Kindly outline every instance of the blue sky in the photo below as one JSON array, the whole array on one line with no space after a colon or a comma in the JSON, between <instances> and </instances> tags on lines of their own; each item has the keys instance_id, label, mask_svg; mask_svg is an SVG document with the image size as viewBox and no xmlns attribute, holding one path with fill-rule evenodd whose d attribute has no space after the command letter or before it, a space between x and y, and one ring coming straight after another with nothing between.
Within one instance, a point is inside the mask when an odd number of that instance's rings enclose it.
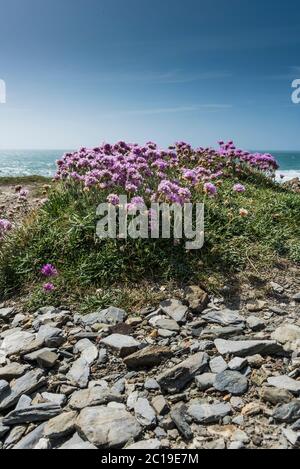
<instances>
[{"instance_id":1,"label":"blue sky","mask_svg":"<svg viewBox=\"0 0 300 469\"><path fill-rule=\"evenodd\" d=\"M143 142L153 139L163 146L178 140L186 140L195 145L212 145L219 139L234 139L238 145L248 149L300 150L299 130L300 118L300 106L291 103L291 81L300 77L300 0L25 0L0 0L0 79L5 80L7 87L7 103L0 106L0 148L76 148L80 146L93 146L103 141L125 140Z\"/></svg>"}]
</instances>

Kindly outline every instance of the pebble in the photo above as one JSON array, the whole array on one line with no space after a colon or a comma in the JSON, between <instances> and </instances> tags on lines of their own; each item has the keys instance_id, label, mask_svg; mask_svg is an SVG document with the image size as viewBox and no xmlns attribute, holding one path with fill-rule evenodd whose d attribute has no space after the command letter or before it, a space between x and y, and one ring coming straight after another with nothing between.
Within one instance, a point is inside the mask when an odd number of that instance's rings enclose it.
<instances>
[{"instance_id":1,"label":"pebble","mask_svg":"<svg viewBox=\"0 0 300 469\"><path fill-rule=\"evenodd\" d=\"M236 371L231 371L227 370L217 375L215 380L214 387L219 391L223 392L227 392L233 395L237 396L242 395L246 393L248 389L248 380L243 375Z\"/></svg>"}]
</instances>

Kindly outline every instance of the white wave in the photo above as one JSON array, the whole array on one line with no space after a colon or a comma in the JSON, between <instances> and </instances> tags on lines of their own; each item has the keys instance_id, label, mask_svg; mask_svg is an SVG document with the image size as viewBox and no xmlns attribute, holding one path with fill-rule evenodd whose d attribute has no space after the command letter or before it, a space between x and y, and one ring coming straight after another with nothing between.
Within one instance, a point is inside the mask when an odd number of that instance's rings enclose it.
<instances>
[{"instance_id":1,"label":"white wave","mask_svg":"<svg viewBox=\"0 0 300 469\"><path fill-rule=\"evenodd\" d=\"M300 177L300 169L298 170L280 170L276 172L276 180L281 182L285 182L298 177L299 179Z\"/></svg>"}]
</instances>

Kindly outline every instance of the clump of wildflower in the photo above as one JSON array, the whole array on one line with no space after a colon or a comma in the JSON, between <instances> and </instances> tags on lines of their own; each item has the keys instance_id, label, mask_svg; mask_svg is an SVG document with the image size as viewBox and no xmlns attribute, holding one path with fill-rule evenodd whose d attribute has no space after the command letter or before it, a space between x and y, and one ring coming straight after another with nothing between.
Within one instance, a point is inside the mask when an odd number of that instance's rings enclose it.
<instances>
[{"instance_id":1,"label":"clump of wildflower","mask_svg":"<svg viewBox=\"0 0 300 469\"><path fill-rule=\"evenodd\" d=\"M4 233L11 230L12 228L12 223L8 220L4 219L0 219L0 232Z\"/></svg>"},{"instance_id":2,"label":"clump of wildflower","mask_svg":"<svg viewBox=\"0 0 300 469\"><path fill-rule=\"evenodd\" d=\"M41 274L46 277L54 277L58 275L58 272L56 268L51 264L45 264L41 269Z\"/></svg>"},{"instance_id":3,"label":"clump of wildflower","mask_svg":"<svg viewBox=\"0 0 300 469\"><path fill-rule=\"evenodd\" d=\"M47 283L43 285L43 288L44 292L49 293L54 291L55 289L55 288L54 284L50 283Z\"/></svg>"},{"instance_id":4,"label":"clump of wildflower","mask_svg":"<svg viewBox=\"0 0 300 469\"><path fill-rule=\"evenodd\" d=\"M107 198L107 202L110 204L111 204L115 206L119 205L120 201L120 199L118 195L114 194L110 194Z\"/></svg>"},{"instance_id":5,"label":"clump of wildflower","mask_svg":"<svg viewBox=\"0 0 300 469\"><path fill-rule=\"evenodd\" d=\"M239 183L237 185L236 183L233 187L233 191L235 192L242 193L246 191L246 190L245 186Z\"/></svg>"},{"instance_id":6,"label":"clump of wildflower","mask_svg":"<svg viewBox=\"0 0 300 469\"><path fill-rule=\"evenodd\" d=\"M215 196L217 193L217 188L214 184L210 183L205 183L204 186L204 192L209 195L211 196Z\"/></svg>"}]
</instances>

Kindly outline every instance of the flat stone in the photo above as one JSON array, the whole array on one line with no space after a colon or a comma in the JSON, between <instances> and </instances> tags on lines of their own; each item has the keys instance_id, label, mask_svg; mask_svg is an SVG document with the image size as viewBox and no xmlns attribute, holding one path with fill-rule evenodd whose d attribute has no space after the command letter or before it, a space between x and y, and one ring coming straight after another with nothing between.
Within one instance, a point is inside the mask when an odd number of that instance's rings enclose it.
<instances>
[{"instance_id":1,"label":"flat stone","mask_svg":"<svg viewBox=\"0 0 300 469\"><path fill-rule=\"evenodd\" d=\"M7 391L11 390L10 389L10 386L8 382L4 380L0 380L0 403L3 397L7 395Z\"/></svg>"},{"instance_id":2,"label":"flat stone","mask_svg":"<svg viewBox=\"0 0 300 469\"><path fill-rule=\"evenodd\" d=\"M141 435L142 428L135 418L128 412L123 410L107 408L102 406L83 409L76 421L76 427L78 432L87 440L99 448L121 448L129 442L129 440L136 439Z\"/></svg>"},{"instance_id":3,"label":"flat stone","mask_svg":"<svg viewBox=\"0 0 300 469\"><path fill-rule=\"evenodd\" d=\"M44 351L38 356L37 361L38 365L44 368L49 369L53 368L57 363L59 357L58 356L56 353L49 351Z\"/></svg>"},{"instance_id":4,"label":"flat stone","mask_svg":"<svg viewBox=\"0 0 300 469\"><path fill-rule=\"evenodd\" d=\"M158 329L158 335L163 338L169 338L173 337L177 335L177 332L171 331L164 329Z\"/></svg>"},{"instance_id":5,"label":"flat stone","mask_svg":"<svg viewBox=\"0 0 300 469\"><path fill-rule=\"evenodd\" d=\"M155 322L155 327L157 327L159 329L168 330L174 332L178 332L180 331L180 327L177 322L172 319L162 318L164 319L160 319Z\"/></svg>"},{"instance_id":6,"label":"flat stone","mask_svg":"<svg viewBox=\"0 0 300 469\"><path fill-rule=\"evenodd\" d=\"M86 388L88 384L90 373L90 367L86 360L82 358L79 358L79 359L75 361L66 376L72 385L77 386L80 388Z\"/></svg>"},{"instance_id":7,"label":"flat stone","mask_svg":"<svg viewBox=\"0 0 300 469\"><path fill-rule=\"evenodd\" d=\"M24 423L39 422L52 418L61 413L61 407L55 404L47 403L45 404L40 404L26 408L23 408L13 411L9 414L3 419L3 424L9 426L15 425L19 425Z\"/></svg>"},{"instance_id":8,"label":"flat stone","mask_svg":"<svg viewBox=\"0 0 300 469\"><path fill-rule=\"evenodd\" d=\"M28 434L17 443L13 448L15 450L34 449L35 447L43 436L44 429L45 425L45 423L43 423L40 425Z\"/></svg>"},{"instance_id":9,"label":"flat stone","mask_svg":"<svg viewBox=\"0 0 300 469\"><path fill-rule=\"evenodd\" d=\"M256 332L265 329L266 325L264 321L260 319L255 316L251 316L247 317L247 324L250 329Z\"/></svg>"},{"instance_id":10,"label":"flat stone","mask_svg":"<svg viewBox=\"0 0 300 469\"><path fill-rule=\"evenodd\" d=\"M66 437L71 434L75 432L75 421L77 417L77 412L72 411L70 412L65 412L55 417L48 421L45 427L44 432L44 437L51 439L56 439Z\"/></svg>"},{"instance_id":11,"label":"flat stone","mask_svg":"<svg viewBox=\"0 0 300 469\"><path fill-rule=\"evenodd\" d=\"M44 401L53 403L62 407L65 404L66 400L66 395L64 394L57 394L53 393L43 392L41 395Z\"/></svg>"},{"instance_id":12,"label":"flat stone","mask_svg":"<svg viewBox=\"0 0 300 469\"><path fill-rule=\"evenodd\" d=\"M62 336L62 330L58 328L52 326L48 324L41 326L37 334L37 339L43 340L46 347L51 347L59 346L64 342L64 338Z\"/></svg>"},{"instance_id":13,"label":"flat stone","mask_svg":"<svg viewBox=\"0 0 300 469\"><path fill-rule=\"evenodd\" d=\"M139 349L141 344L131 336L127 336L119 334L113 334L101 340L101 343L105 345L113 350L117 351L121 357L125 357L135 352Z\"/></svg>"},{"instance_id":14,"label":"flat stone","mask_svg":"<svg viewBox=\"0 0 300 469\"><path fill-rule=\"evenodd\" d=\"M196 423L202 424L206 424L217 423L227 415L231 414L232 410L230 404L226 403L221 403L217 404L193 404L187 408L187 412L193 419Z\"/></svg>"},{"instance_id":15,"label":"flat stone","mask_svg":"<svg viewBox=\"0 0 300 469\"><path fill-rule=\"evenodd\" d=\"M230 310L227 309L219 311L215 310L216 311L211 311L201 316L204 320L210 323L222 325L220 326L240 326L244 324L245 322L244 318L240 315L238 311L232 311Z\"/></svg>"},{"instance_id":16,"label":"flat stone","mask_svg":"<svg viewBox=\"0 0 300 469\"><path fill-rule=\"evenodd\" d=\"M224 371L229 367L223 358L224 357L219 356L210 360L210 361L209 365L212 373L216 374L220 373Z\"/></svg>"},{"instance_id":17,"label":"flat stone","mask_svg":"<svg viewBox=\"0 0 300 469\"><path fill-rule=\"evenodd\" d=\"M283 429L282 432L284 436L293 447L299 448L300 446L300 432L295 432L291 429L289 428L285 428L287 429Z\"/></svg>"},{"instance_id":18,"label":"flat stone","mask_svg":"<svg viewBox=\"0 0 300 469\"><path fill-rule=\"evenodd\" d=\"M284 404L288 403L294 399L293 395L288 391L284 389L279 389L271 387L262 387L260 392L260 396L261 398L264 402L268 402L274 405L280 404Z\"/></svg>"},{"instance_id":19,"label":"flat stone","mask_svg":"<svg viewBox=\"0 0 300 469\"><path fill-rule=\"evenodd\" d=\"M27 408L31 406L32 402L32 401L31 397L27 396L28 395L23 394L20 398L15 409L15 410L19 410Z\"/></svg>"},{"instance_id":20,"label":"flat stone","mask_svg":"<svg viewBox=\"0 0 300 469\"><path fill-rule=\"evenodd\" d=\"M25 355L23 356L24 360L30 363L38 362L37 361L38 359L41 354L45 353L52 352L52 349L47 348L43 348Z\"/></svg>"},{"instance_id":21,"label":"flat stone","mask_svg":"<svg viewBox=\"0 0 300 469\"><path fill-rule=\"evenodd\" d=\"M0 438L1 438L7 434L9 432L10 428L11 427L3 425L2 420L1 418L0 421Z\"/></svg>"},{"instance_id":22,"label":"flat stone","mask_svg":"<svg viewBox=\"0 0 300 469\"><path fill-rule=\"evenodd\" d=\"M90 443L81 439L77 432L76 434L70 439L58 448L60 450L97 450L96 446L95 446Z\"/></svg>"},{"instance_id":23,"label":"flat stone","mask_svg":"<svg viewBox=\"0 0 300 469\"><path fill-rule=\"evenodd\" d=\"M221 338L225 338L234 337L243 334L245 327L244 323L241 325L237 326L233 326L221 327L210 329L205 329L201 331L200 336L201 338L212 339Z\"/></svg>"},{"instance_id":24,"label":"flat stone","mask_svg":"<svg viewBox=\"0 0 300 469\"><path fill-rule=\"evenodd\" d=\"M243 369L248 365L248 361L247 358L235 357L228 363L228 368L233 371L239 371Z\"/></svg>"},{"instance_id":25,"label":"flat stone","mask_svg":"<svg viewBox=\"0 0 300 469\"><path fill-rule=\"evenodd\" d=\"M215 345L218 351L222 355L226 355L228 354L241 357L245 357L257 354L266 355L270 355L283 354L284 352L281 346L274 341L249 340L241 341L232 341L220 339L215 339Z\"/></svg>"},{"instance_id":26,"label":"flat stone","mask_svg":"<svg viewBox=\"0 0 300 469\"><path fill-rule=\"evenodd\" d=\"M270 285L272 289L275 293L282 294L284 293L284 288L282 286L275 282L270 282Z\"/></svg>"},{"instance_id":27,"label":"flat stone","mask_svg":"<svg viewBox=\"0 0 300 469\"><path fill-rule=\"evenodd\" d=\"M98 406L106 404L110 402L117 402L121 403L123 400L122 396L119 393L113 392L111 390L103 388L100 386L97 386L87 389L75 392L72 395L69 404L70 408L76 410L82 410L83 408L90 407Z\"/></svg>"},{"instance_id":28,"label":"flat stone","mask_svg":"<svg viewBox=\"0 0 300 469\"><path fill-rule=\"evenodd\" d=\"M6 321L13 317L16 313L15 309L13 308L1 308L0 311L0 319Z\"/></svg>"},{"instance_id":29,"label":"flat stone","mask_svg":"<svg viewBox=\"0 0 300 469\"><path fill-rule=\"evenodd\" d=\"M221 392L227 392L233 395L238 396L244 394L248 389L248 380L243 375L236 371L231 371L227 370L217 375L215 381L214 385L215 389Z\"/></svg>"},{"instance_id":30,"label":"flat stone","mask_svg":"<svg viewBox=\"0 0 300 469\"><path fill-rule=\"evenodd\" d=\"M149 346L139 350L139 351L124 358L124 361L127 366L131 368L148 367L152 367L158 365L165 360L171 357L172 354L170 348L166 347L156 346Z\"/></svg>"},{"instance_id":31,"label":"flat stone","mask_svg":"<svg viewBox=\"0 0 300 469\"><path fill-rule=\"evenodd\" d=\"M182 304L183 303L176 299L170 299L172 300L167 300L162 302L160 305L161 310L177 322L181 323L186 321L186 317L188 309L188 307Z\"/></svg>"},{"instance_id":32,"label":"flat stone","mask_svg":"<svg viewBox=\"0 0 300 469\"><path fill-rule=\"evenodd\" d=\"M154 390L159 390L160 388L159 384L158 383L155 379L150 378L145 381L144 388L151 391Z\"/></svg>"},{"instance_id":33,"label":"flat stone","mask_svg":"<svg viewBox=\"0 0 300 469\"><path fill-rule=\"evenodd\" d=\"M288 349L292 351L296 351L300 349L300 327L299 327L294 324L286 324L276 329L274 333L272 335L272 339L282 344L287 345L286 349Z\"/></svg>"},{"instance_id":34,"label":"flat stone","mask_svg":"<svg viewBox=\"0 0 300 469\"><path fill-rule=\"evenodd\" d=\"M21 352L27 348L30 344L34 342L36 338L35 334L23 331L18 331L5 337L0 348L5 352L8 356L17 354Z\"/></svg>"},{"instance_id":35,"label":"flat stone","mask_svg":"<svg viewBox=\"0 0 300 469\"><path fill-rule=\"evenodd\" d=\"M41 370L32 370L27 373L23 376L17 379L11 384L11 388L6 397L0 401L0 411L8 409L18 402L19 398L24 394L29 394L36 390L40 387L45 383L45 378Z\"/></svg>"},{"instance_id":36,"label":"flat stone","mask_svg":"<svg viewBox=\"0 0 300 469\"><path fill-rule=\"evenodd\" d=\"M216 374L212 373L203 373L202 375L196 376L195 380L197 388L201 391L206 391L206 390L211 388L214 387L215 380L216 378Z\"/></svg>"},{"instance_id":37,"label":"flat stone","mask_svg":"<svg viewBox=\"0 0 300 469\"><path fill-rule=\"evenodd\" d=\"M181 408L175 409L172 410L170 416L176 427L185 440L190 440L194 437L193 432L191 428L186 419L185 413L185 409L186 408L182 407Z\"/></svg>"},{"instance_id":38,"label":"flat stone","mask_svg":"<svg viewBox=\"0 0 300 469\"><path fill-rule=\"evenodd\" d=\"M158 395L153 398L151 402L152 406L157 414L157 415L162 416L160 415L165 415L169 412L170 408L166 400L163 395Z\"/></svg>"},{"instance_id":39,"label":"flat stone","mask_svg":"<svg viewBox=\"0 0 300 469\"><path fill-rule=\"evenodd\" d=\"M284 376L272 377L268 378L268 384L275 387L280 389L284 389L293 393L298 394L300 393L300 381L297 381L293 379L288 376Z\"/></svg>"},{"instance_id":40,"label":"flat stone","mask_svg":"<svg viewBox=\"0 0 300 469\"><path fill-rule=\"evenodd\" d=\"M156 415L154 410L151 406L148 400L144 398L139 398L136 402L134 408L136 420L144 427L149 428L153 428L156 424Z\"/></svg>"},{"instance_id":41,"label":"flat stone","mask_svg":"<svg viewBox=\"0 0 300 469\"><path fill-rule=\"evenodd\" d=\"M200 352L196 354L183 361L174 367L163 372L156 378L159 384L163 390L172 393L180 392L189 382L193 380L195 376L202 373L206 368L208 364L209 359L207 353Z\"/></svg>"},{"instance_id":42,"label":"flat stone","mask_svg":"<svg viewBox=\"0 0 300 469\"><path fill-rule=\"evenodd\" d=\"M115 325L121 323L125 321L127 317L127 313L123 310L118 308L113 307L109 307L108 309L103 310L99 310L94 313L89 314L80 318L81 323L86 326L91 326L98 323L102 324Z\"/></svg>"},{"instance_id":43,"label":"flat stone","mask_svg":"<svg viewBox=\"0 0 300 469\"><path fill-rule=\"evenodd\" d=\"M13 362L9 364L0 369L0 379L2 379L10 381L23 375L28 368L28 366L26 365L21 365L21 364Z\"/></svg>"},{"instance_id":44,"label":"flat stone","mask_svg":"<svg viewBox=\"0 0 300 469\"><path fill-rule=\"evenodd\" d=\"M148 440L143 440L136 443L130 445L125 448L125 450L157 450L161 448L162 446L161 442L157 439L150 439Z\"/></svg>"},{"instance_id":45,"label":"flat stone","mask_svg":"<svg viewBox=\"0 0 300 469\"><path fill-rule=\"evenodd\" d=\"M293 401L276 408L273 414L273 419L276 421L283 423L292 423L297 421L300 417L300 400L295 400Z\"/></svg>"},{"instance_id":46,"label":"flat stone","mask_svg":"<svg viewBox=\"0 0 300 469\"><path fill-rule=\"evenodd\" d=\"M99 352L98 351L97 347L88 339L83 339L76 343L74 347L74 354L79 353L81 354L81 358L85 359L89 365L91 365L97 360Z\"/></svg>"}]
</instances>

